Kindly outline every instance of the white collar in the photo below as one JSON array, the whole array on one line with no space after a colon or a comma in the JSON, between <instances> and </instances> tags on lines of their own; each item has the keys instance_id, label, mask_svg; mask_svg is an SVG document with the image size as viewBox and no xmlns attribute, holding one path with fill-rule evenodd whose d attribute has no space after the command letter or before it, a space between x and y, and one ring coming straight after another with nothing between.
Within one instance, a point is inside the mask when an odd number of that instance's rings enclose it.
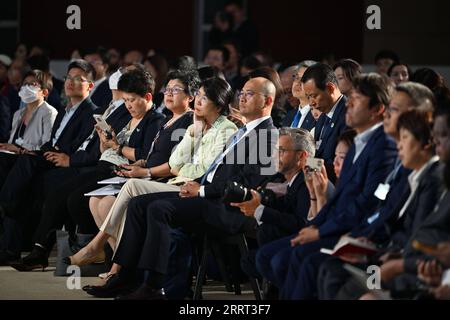
<instances>
[{"instance_id":1,"label":"white collar","mask_svg":"<svg viewBox=\"0 0 450 320\"><path fill-rule=\"evenodd\" d=\"M290 181L289 181L288 185L290 188L299 174L300 172L301 171L297 172L297 175L296 173Z\"/></svg>"},{"instance_id":2,"label":"white collar","mask_svg":"<svg viewBox=\"0 0 450 320\"><path fill-rule=\"evenodd\" d=\"M374 125L365 131L357 135L354 140L364 144L366 144L377 129L383 125L383 123L381 122Z\"/></svg>"},{"instance_id":3,"label":"white collar","mask_svg":"<svg viewBox=\"0 0 450 320\"><path fill-rule=\"evenodd\" d=\"M421 177L426 170L433 164L439 161L439 157L437 155L435 156L434 156L424 165L419 170L415 170L409 175L408 180L411 187L413 184L416 185L419 183Z\"/></svg>"},{"instance_id":4,"label":"white collar","mask_svg":"<svg viewBox=\"0 0 450 320\"><path fill-rule=\"evenodd\" d=\"M339 99L337 101L333 107L326 115L331 119L332 119L335 111L338 105L342 99L343 97L343 95L341 95Z\"/></svg>"},{"instance_id":5,"label":"white collar","mask_svg":"<svg viewBox=\"0 0 450 320\"><path fill-rule=\"evenodd\" d=\"M257 126L266 120L272 117L270 116L264 116L266 117L259 118L254 120L250 122L245 125L246 127L246 132L249 132L256 128Z\"/></svg>"}]
</instances>

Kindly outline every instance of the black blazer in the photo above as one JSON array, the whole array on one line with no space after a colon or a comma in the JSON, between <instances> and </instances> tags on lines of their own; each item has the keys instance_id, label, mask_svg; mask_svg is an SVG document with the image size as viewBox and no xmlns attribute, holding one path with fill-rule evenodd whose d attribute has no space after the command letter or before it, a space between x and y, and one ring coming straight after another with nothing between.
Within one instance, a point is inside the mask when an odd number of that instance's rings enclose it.
<instances>
[{"instance_id":1,"label":"black blazer","mask_svg":"<svg viewBox=\"0 0 450 320\"><path fill-rule=\"evenodd\" d=\"M75 152L70 158L70 166L75 167L92 166L96 164L101 154L100 151L100 141L96 132L93 137L87 146L85 150L80 150ZM124 127L130 120L131 116L126 107L125 104L121 104L112 114L110 114L106 120L107 123L111 125L113 129L116 133L121 131ZM96 110L94 114L103 114L107 107L101 107ZM91 121L92 123L92 129L96 121L92 117Z\"/></svg>"},{"instance_id":2,"label":"black blazer","mask_svg":"<svg viewBox=\"0 0 450 320\"><path fill-rule=\"evenodd\" d=\"M390 225L391 237L394 245L400 249L403 249L411 235L416 232L426 219L432 212L442 193L443 187L441 178L442 174L442 168L439 162L433 164L424 172L414 196L405 212L400 219L396 218L394 224Z\"/></svg>"},{"instance_id":3,"label":"black blazer","mask_svg":"<svg viewBox=\"0 0 450 320\"><path fill-rule=\"evenodd\" d=\"M159 136L155 143L153 150L147 161L147 167L150 168L158 166L168 162L171 154L174 149L183 138L186 130L193 122L193 112L189 111L182 116L173 123L169 128L163 129L163 126L169 121L171 117L164 120L162 124L162 128L160 130Z\"/></svg>"},{"instance_id":4,"label":"black blazer","mask_svg":"<svg viewBox=\"0 0 450 320\"><path fill-rule=\"evenodd\" d=\"M275 174L275 167L271 165L273 152L278 139L278 130L274 127L271 117L261 123L236 145L231 152L234 152L234 156L227 158L224 164L219 165L214 176L212 183L205 185L205 201L210 201L211 207L207 210L203 210L203 218L207 225L217 227L230 233L235 233L241 230L243 226L254 221L254 219L244 216L238 208L232 207L223 203L221 198L225 184L229 181L234 181L255 190L265 182L269 176ZM196 179L199 183L202 178ZM233 140L232 136L229 143Z\"/></svg>"},{"instance_id":5,"label":"black blazer","mask_svg":"<svg viewBox=\"0 0 450 320\"><path fill-rule=\"evenodd\" d=\"M316 121L313 116L311 110L307 115L303 123L302 122L301 128L311 131L316 125ZM296 109L290 110L287 114L283 121L282 127L291 127L293 121L297 113L298 109L297 107Z\"/></svg>"},{"instance_id":6,"label":"black blazer","mask_svg":"<svg viewBox=\"0 0 450 320\"><path fill-rule=\"evenodd\" d=\"M154 108L147 112L143 119L140 122L133 132L131 136L129 141L128 146L135 149L135 160L145 159L150 149L151 145L157 134L165 117L165 116L157 112L156 112Z\"/></svg>"},{"instance_id":7,"label":"black blazer","mask_svg":"<svg viewBox=\"0 0 450 320\"><path fill-rule=\"evenodd\" d=\"M286 194L281 200L279 205L275 205L274 208L265 207L261 219L264 224L269 224L277 226L282 232L286 233L286 236L296 232L305 226L305 222L307 219L310 205L309 194L305 181L303 172L300 172Z\"/></svg>"},{"instance_id":8,"label":"black blazer","mask_svg":"<svg viewBox=\"0 0 450 320\"><path fill-rule=\"evenodd\" d=\"M329 178L334 184L336 180L336 177L334 172L334 168L333 164L335 155L335 151L337 144L337 140L339 137L347 128L345 120L346 106L347 98L343 96L336 108L332 118L331 123L332 128L328 131L324 137L319 149L316 152L315 158L319 158L324 159L327 172ZM322 130L327 116L323 113L318 120L316 125L315 134L315 141L319 141Z\"/></svg>"},{"instance_id":9,"label":"black blazer","mask_svg":"<svg viewBox=\"0 0 450 320\"><path fill-rule=\"evenodd\" d=\"M92 116L97 106L87 97L80 105L67 124L64 129L55 145L62 152L70 156L76 151L83 142L91 133L93 128L92 123ZM50 140L40 148L44 149L47 147L52 147L52 141L59 127L65 114L65 109L61 109L58 113L53 126Z\"/></svg>"},{"instance_id":10,"label":"black blazer","mask_svg":"<svg viewBox=\"0 0 450 320\"><path fill-rule=\"evenodd\" d=\"M275 173L262 175L262 169L270 167L272 153L278 140L278 130L274 127L271 117L261 123L250 133L236 145L230 152L234 156L226 157L225 163L219 165L215 173L212 183L205 185L205 198L221 198L225 184L229 181L233 181L254 189L261 185L264 180L267 179L267 175L271 175ZM270 160L260 158L259 147L265 147L264 156L269 158ZM224 149L225 150L230 144L234 136L232 136ZM200 182L203 177L196 180ZM259 141L264 138L266 141ZM243 155L241 151L245 151Z\"/></svg>"},{"instance_id":11,"label":"black blazer","mask_svg":"<svg viewBox=\"0 0 450 320\"><path fill-rule=\"evenodd\" d=\"M107 107L112 99L112 92L109 87L109 82L107 78L106 80L100 83L98 87L91 96L91 99L93 103L100 107Z\"/></svg>"}]
</instances>

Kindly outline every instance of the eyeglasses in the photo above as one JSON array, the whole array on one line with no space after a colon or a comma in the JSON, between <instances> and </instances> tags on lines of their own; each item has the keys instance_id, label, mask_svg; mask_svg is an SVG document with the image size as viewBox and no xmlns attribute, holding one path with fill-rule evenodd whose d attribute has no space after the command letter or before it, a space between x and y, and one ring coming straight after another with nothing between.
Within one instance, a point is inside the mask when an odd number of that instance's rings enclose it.
<instances>
[{"instance_id":1,"label":"eyeglasses","mask_svg":"<svg viewBox=\"0 0 450 320\"><path fill-rule=\"evenodd\" d=\"M283 154L290 151L294 151L295 152L300 150L290 149L279 148L278 151L279 154Z\"/></svg>"},{"instance_id":2,"label":"eyeglasses","mask_svg":"<svg viewBox=\"0 0 450 320\"><path fill-rule=\"evenodd\" d=\"M197 92L196 97L198 102L203 105L207 103L208 101L208 97L206 95L202 95L198 93Z\"/></svg>"},{"instance_id":3,"label":"eyeglasses","mask_svg":"<svg viewBox=\"0 0 450 320\"><path fill-rule=\"evenodd\" d=\"M41 88L41 85L36 81L33 81L29 82L23 82L22 86L30 86L34 87Z\"/></svg>"},{"instance_id":4,"label":"eyeglasses","mask_svg":"<svg viewBox=\"0 0 450 320\"><path fill-rule=\"evenodd\" d=\"M255 95L261 95L265 97L267 96L261 93L257 93L250 90L248 91L243 91L243 90L238 93L238 98L241 99L244 97L245 97L245 100L249 100Z\"/></svg>"},{"instance_id":5,"label":"eyeglasses","mask_svg":"<svg viewBox=\"0 0 450 320\"><path fill-rule=\"evenodd\" d=\"M64 77L64 79L66 82L69 81L74 82L76 84L80 84L84 82L89 82L88 80L84 79L80 76L78 76L72 77L68 75Z\"/></svg>"},{"instance_id":6,"label":"eyeglasses","mask_svg":"<svg viewBox=\"0 0 450 320\"><path fill-rule=\"evenodd\" d=\"M169 88L171 87L166 87L164 91L162 92L166 95L170 94L175 95L179 94L186 91L184 90L186 89L184 89L180 87L175 87Z\"/></svg>"}]
</instances>

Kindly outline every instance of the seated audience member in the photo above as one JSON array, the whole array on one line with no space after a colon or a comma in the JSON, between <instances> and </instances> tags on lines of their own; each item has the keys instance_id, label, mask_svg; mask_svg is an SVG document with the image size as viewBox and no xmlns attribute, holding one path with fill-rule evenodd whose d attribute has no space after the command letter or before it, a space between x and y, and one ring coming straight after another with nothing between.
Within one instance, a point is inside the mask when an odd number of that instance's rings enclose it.
<instances>
[{"instance_id":1,"label":"seated audience member","mask_svg":"<svg viewBox=\"0 0 450 320\"><path fill-rule=\"evenodd\" d=\"M204 64L212 66L217 68L223 73L225 69L225 67L229 59L230 53L229 55L228 49L222 46L217 46L219 47L211 47L207 52L204 59Z\"/></svg>"},{"instance_id":2,"label":"seated audience member","mask_svg":"<svg viewBox=\"0 0 450 320\"><path fill-rule=\"evenodd\" d=\"M170 116L170 111L166 108L164 108L163 99L164 101L164 86L167 82L167 77L169 70L169 66L167 61L165 57L159 54L155 54L155 55L148 57L144 60L144 65L146 69L152 76L155 80L155 92L153 101L155 105L157 111L162 112L167 116Z\"/></svg>"},{"instance_id":3,"label":"seated audience member","mask_svg":"<svg viewBox=\"0 0 450 320\"><path fill-rule=\"evenodd\" d=\"M93 70L91 65L83 60L76 60L69 65L65 85L66 94L70 100L70 104L58 113L52 129L50 140L41 146L40 150L29 154L20 155L6 177L0 193L0 208L4 211L5 217L4 225L5 234L7 230L13 238L3 237L4 245L11 252L11 256L17 256L20 251L21 225L26 223L28 216L28 210L19 210L28 202L23 200L29 197L28 192L31 182L38 174L55 168L54 158L62 155L69 156L75 153L92 129L92 116L96 107L89 98L89 93L93 85ZM12 248L13 244L18 247ZM8 222L9 227L5 227Z\"/></svg>"},{"instance_id":4,"label":"seated audience member","mask_svg":"<svg viewBox=\"0 0 450 320\"><path fill-rule=\"evenodd\" d=\"M353 87L352 86L354 79L362 73L362 68L360 64L355 61L351 59L343 59L336 63L333 67L338 82L338 86L340 90L344 95L348 97Z\"/></svg>"},{"instance_id":5,"label":"seated audience member","mask_svg":"<svg viewBox=\"0 0 450 320\"><path fill-rule=\"evenodd\" d=\"M398 85L404 82L406 82L410 81L410 79L413 73L408 65L400 62L395 62L389 69L387 74L392 81L393 81L395 85Z\"/></svg>"},{"instance_id":6,"label":"seated audience member","mask_svg":"<svg viewBox=\"0 0 450 320\"><path fill-rule=\"evenodd\" d=\"M88 198L84 194L98 188L97 182L113 176L114 168L140 159L144 159L148 152L164 117L152 109L152 91L154 87L154 82L149 73L140 69L134 69L123 74L119 79L118 89L123 92L123 99L131 116L130 120L117 135L111 127L110 136L96 125L96 130L100 140L99 146L101 154L100 158L95 169L81 174L70 180L72 187L71 193L63 195L69 200L67 210L79 212L88 211ZM44 243L39 246L35 245L31 254L19 264L14 266L20 271L29 271L35 268L42 268L46 266L51 248L44 247ZM73 202L69 201L73 196ZM78 228L78 234L82 234ZM54 230L45 230L49 232Z\"/></svg>"},{"instance_id":7,"label":"seated audience member","mask_svg":"<svg viewBox=\"0 0 450 320\"><path fill-rule=\"evenodd\" d=\"M316 121L313 117L309 103L302 86L301 80L307 68L316 63L308 60L304 61L297 65L297 70L293 77L292 89L292 95L299 100L298 108L292 110L288 112L286 116L283 120L283 127L303 128L310 131L315 127Z\"/></svg>"},{"instance_id":8,"label":"seated audience member","mask_svg":"<svg viewBox=\"0 0 450 320\"><path fill-rule=\"evenodd\" d=\"M422 68L415 71L411 78L411 81L423 84L431 90L434 93L436 100L437 105L444 104L450 99L450 89L447 84L443 76L438 73L432 69L428 68Z\"/></svg>"},{"instance_id":9,"label":"seated audience member","mask_svg":"<svg viewBox=\"0 0 450 320\"><path fill-rule=\"evenodd\" d=\"M334 154L337 143L337 138L346 130L345 118L347 98L339 91L336 76L331 68L327 65L319 63L307 68L301 80L305 94L308 99L311 108L319 110L322 114L316 124L315 134L316 146L316 157L324 160L330 182L334 183L336 179L333 169Z\"/></svg>"},{"instance_id":10,"label":"seated audience member","mask_svg":"<svg viewBox=\"0 0 450 320\"><path fill-rule=\"evenodd\" d=\"M392 169L396 155L395 143L385 133L382 127L382 119L385 108L390 98L391 88L387 80L376 74L366 74L355 78L354 87L347 104L346 121L348 125L356 130L355 144L351 148L344 161L341 175L334 194L313 220L296 235L284 238L262 247L257 253L257 267L264 277L285 291L282 295L288 295L291 289L289 286L296 283L297 273L304 258L313 253L317 252L323 247L332 247L338 242L339 237L349 231L367 216L378 205L378 199L373 195L379 183L385 180L388 174Z\"/></svg>"},{"instance_id":11,"label":"seated audience member","mask_svg":"<svg viewBox=\"0 0 450 320\"><path fill-rule=\"evenodd\" d=\"M376 68L376 73L377 73L383 76L387 76L387 73L389 69L392 65L400 60L398 55L396 53L389 50L383 50L379 52L376 55L374 60Z\"/></svg>"},{"instance_id":12,"label":"seated audience member","mask_svg":"<svg viewBox=\"0 0 450 320\"><path fill-rule=\"evenodd\" d=\"M307 219L309 220L313 220L331 197L335 189L334 185L329 180L325 169L323 166L321 171L315 171L306 176L306 184L309 190L310 202L310 208ZM353 129L345 131L338 139L338 142L335 153L335 158L333 163L334 167L334 171L338 181L341 174L342 168L347 154L353 144L356 133Z\"/></svg>"},{"instance_id":13,"label":"seated audience member","mask_svg":"<svg viewBox=\"0 0 450 320\"><path fill-rule=\"evenodd\" d=\"M195 117L194 124L189 127L184 137L170 158L169 162L172 173L182 179L176 178L168 184L151 181L145 181L134 179L127 182L117 197L116 201L111 206L103 206L103 212L97 211L98 216L97 220L101 221L100 232L91 243L74 256L70 257L70 263L81 265L94 256L102 249L105 241L112 236L113 250L117 249L121 237L127 205L132 198L144 194L163 192L180 191L178 184L174 184L177 180L181 183L201 177L205 172L217 155L221 153L230 136L237 130L236 126L222 114L228 110L228 105L231 98L231 88L227 82L219 78L204 80L197 97L195 105ZM120 266L114 265L109 274L118 273ZM91 208L93 203L91 199Z\"/></svg>"},{"instance_id":14,"label":"seated audience member","mask_svg":"<svg viewBox=\"0 0 450 320\"><path fill-rule=\"evenodd\" d=\"M91 64L95 70L95 77L94 86L90 94L91 99L93 103L100 107L104 107L108 105L112 99L112 95L109 86L107 78L106 73L108 66L108 60L106 54L106 50L100 47L95 49L89 49L83 52L83 58Z\"/></svg>"},{"instance_id":15,"label":"seated audience member","mask_svg":"<svg viewBox=\"0 0 450 320\"><path fill-rule=\"evenodd\" d=\"M11 153L0 153L0 185L1 187L9 171L13 166L19 154L40 150L40 147L50 139L53 124L57 114L57 110L44 100L52 89L52 83L49 75L39 70L35 70L27 73L20 89L19 94L26 107L19 110L14 114L11 133L8 143L0 144L0 149Z\"/></svg>"},{"instance_id":16,"label":"seated audience member","mask_svg":"<svg viewBox=\"0 0 450 320\"><path fill-rule=\"evenodd\" d=\"M283 109L284 113L287 113L293 109L297 109L299 102L297 98L293 96L292 92L292 88L294 80L294 77L296 73L298 68L296 65L285 67L280 67L278 70L280 77L282 87L282 91L280 105Z\"/></svg>"},{"instance_id":17,"label":"seated audience member","mask_svg":"<svg viewBox=\"0 0 450 320\"><path fill-rule=\"evenodd\" d=\"M379 209L374 211L373 215L357 227L353 229L350 235L356 238L367 238L368 240L384 247L390 242L392 232L388 232L387 228L389 221L396 221L400 210L406 201L410 193L408 180L411 170L402 166L400 159L397 159L395 168L389 176L385 184L390 186L385 199ZM399 117L406 112L412 110L416 110L430 114L434 108L434 98L432 92L426 87L417 83L408 82L397 86L395 90L389 106L384 115L384 124L385 132L395 138L398 144L400 138L397 126ZM319 299L332 299L336 298L340 289L350 279L350 274L342 267L345 262L359 262L358 257L350 256L352 257L328 258L320 269L319 275L312 276L310 270L309 279L319 278L318 295ZM315 296L316 289L312 286L308 287L302 285L303 297L310 297ZM309 259L314 261L318 269L320 257ZM362 261L367 257L361 257ZM348 291L343 288L342 292Z\"/></svg>"},{"instance_id":18,"label":"seated audience member","mask_svg":"<svg viewBox=\"0 0 450 320\"><path fill-rule=\"evenodd\" d=\"M51 74L50 69L50 59L47 55L41 54L37 54L28 58L27 62L31 69L36 70L40 70L48 74L51 80L53 85L47 96L46 101L58 111L63 107L61 99L61 95L63 91L64 87L64 81L57 78Z\"/></svg>"},{"instance_id":19,"label":"seated audience member","mask_svg":"<svg viewBox=\"0 0 450 320\"><path fill-rule=\"evenodd\" d=\"M273 149L277 141L275 128L272 123L270 115L276 91L274 84L264 78L255 78L248 81L240 94L240 110L249 122L231 137L225 149L214 161L202 177L183 186L180 192L150 194L137 197L131 200L127 209L127 215L122 240L116 252L114 262L122 266L121 271L108 279L104 286L91 287L87 292L96 296L114 296L123 292L133 284L136 268L146 270L149 276L138 290L122 299L162 299L165 295L163 287L169 258L170 228L205 224L202 231L211 231L213 235L218 236L222 233L231 234L253 230L256 224L255 220L242 215L239 210L223 203L222 196L224 185L231 181L242 184L254 189L265 181L264 175L271 175L275 173L271 162ZM259 150L258 144L264 148ZM134 230L137 226L140 230ZM138 223L134 222L138 218Z\"/></svg>"}]
</instances>

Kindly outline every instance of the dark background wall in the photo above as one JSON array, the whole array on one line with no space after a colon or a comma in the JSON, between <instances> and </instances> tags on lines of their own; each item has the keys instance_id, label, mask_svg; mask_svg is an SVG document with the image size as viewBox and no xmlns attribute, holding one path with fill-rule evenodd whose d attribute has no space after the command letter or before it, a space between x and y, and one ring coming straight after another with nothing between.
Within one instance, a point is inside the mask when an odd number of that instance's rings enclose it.
<instances>
[{"instance_id":1,"label":"dark background wall","mask_svg":"<svg viewBox=\"0 0 450 320\"><path fill-rule=\"evenodd\" d=\"M159 1L125 0L122 4L118 1L68 0L49 1L45 0L26 0L22 2L21 19L21 41L31 44L38 42L42 42L51 48L53 52L52 56L56 58L68 58L71 50L79 48L102 45L106 47L113 46L123 50L139 49L145 52L153 47L162 49L172 56L183 55L192 51L192 31L193 0L173 1ZM72 4L80 5L81 11L81 30L67 30L66 21L69 16L66 12L67 7Z\"/></svg>"}]
</instances>

